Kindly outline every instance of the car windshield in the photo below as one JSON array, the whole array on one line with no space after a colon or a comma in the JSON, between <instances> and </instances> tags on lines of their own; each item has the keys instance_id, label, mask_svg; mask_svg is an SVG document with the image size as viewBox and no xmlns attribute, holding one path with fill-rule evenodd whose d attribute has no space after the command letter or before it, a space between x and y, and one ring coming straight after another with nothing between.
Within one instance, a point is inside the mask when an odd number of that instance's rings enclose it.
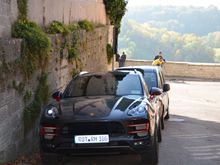
<instances>
[{"instance_id":1,"label":"car windshield","mask_svg":"<svg viewBox=\"0 0 220 165\"><path fill-rule=\"evenodd\" d=\"M68 86L64 93L64 97L72 97L89 96L110 95L143 95L143 91L140 79L138 75L134 74L130 74L123 72L113 72L111 73L104 74L90 75L86 75L80 76L73 80Z\"/></svg>"},{"instance_id":2,"label":"car windshield","mask_svg":"<svg viewBox=\"0 0 220 165\"><path fill-rule=\"evenodd\" d=\"M149 92L151 88L154 87L158 87L157 84L157 80L156 73L155 72L145 71L144 74L144 79L148 86L148 88Z\"/></svg>"}]
</instances>

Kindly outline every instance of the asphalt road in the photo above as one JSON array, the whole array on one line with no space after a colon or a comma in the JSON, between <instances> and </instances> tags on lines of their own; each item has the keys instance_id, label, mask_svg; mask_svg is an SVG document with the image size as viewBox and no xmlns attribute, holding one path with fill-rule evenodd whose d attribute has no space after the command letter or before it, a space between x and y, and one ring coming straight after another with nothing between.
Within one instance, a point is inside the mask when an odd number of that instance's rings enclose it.
<instances>
[{"instance_id":1,"label":"asphalt road","mask_svg":"<svg viewBox=\"0 0 220 165\"><path fill-rule=\"evenodd\" d=\"M160 147L159 160L159 165L220 165L220 82L210 82L173 80L169 82L171 86L170 97L170 113L171 115L169 120L165 122L165 129L163 132L163 140L159 147ZM100 156L78 157L67 159L64 165L140 165L140 157L136 155L118 155L116 156Z\"/></svg>"}]
</instances>

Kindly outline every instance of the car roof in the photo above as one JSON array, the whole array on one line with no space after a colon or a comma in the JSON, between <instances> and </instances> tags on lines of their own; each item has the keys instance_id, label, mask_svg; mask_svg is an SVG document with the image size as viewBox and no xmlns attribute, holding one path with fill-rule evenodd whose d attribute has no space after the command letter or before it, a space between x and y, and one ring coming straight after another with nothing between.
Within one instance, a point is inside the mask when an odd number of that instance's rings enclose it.
<instances>
[{"instance_id":1,"label":"car roof","mask_svg":"<svg viewBox=\"0 0 220 165\"><path fill-rule=\"evenodd\" d=\"M123 69L128 68L139 68L145 70L161 70L163 69L159 66L143 65L141 66L132 66L120 67L119 69L123 68L121 69L125 68Z\"/></svg>"},{"instance_id":2,"label":"car roof","mask_svg":"<svg viewBox=\"0 0 220 165\"><path fill-rule=\"evenodd\" d=\"M82 77L87 76L100 75L104 75L109 73L118 74L116 73L128 74L126 73L133 74L140 74L138 75L142 74L137 70L116 70L112 71L100 72L85 72L82 74L75 75L78 76Z\"/></svg>"},{"instance_id":3,"label":"car roof","mask_svg":"<svg viewBox=\"0 0 220 165\"><path fill-rule=\"evenodd\" d=\"M131 66L121 67L115 70L129 70L133 69L131 70L136 69L139 71L140 71L143 75L145 70L146 71L157 72L157 73L163 70L162 69L160 66L143 65L141 66Z\"/></svg>"}]
</instances>

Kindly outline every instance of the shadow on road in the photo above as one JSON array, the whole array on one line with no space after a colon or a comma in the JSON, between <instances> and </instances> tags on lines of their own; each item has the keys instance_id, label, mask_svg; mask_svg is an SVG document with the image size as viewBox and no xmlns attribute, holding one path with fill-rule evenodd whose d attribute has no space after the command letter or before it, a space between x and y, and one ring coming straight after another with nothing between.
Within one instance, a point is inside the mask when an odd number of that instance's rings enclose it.
<instances>
[{"instance_id":1,"label":"shadow on road","mask_svg":"<svg viewBox=\"0 0 220 165\"><path fill-rule=\"evenodd\" d=\"M220 123L209 121L201 120L194 118L187 117L181 116L171 115L171 117L165 124L165 131L163 131L163 141L160 147L160 161L159 165L185 165L183 164L192 165L220 165Z\"/></svg>"},{"instance_id":2,"label":"shadow on road","mask_svg":"<svg viewBox=\"0 0 220 165\"><path fill-rule=\"evenodd\" d=\"M163 137L163 141L160 144L159 162L158 165L220 165L220 123L216 122L201 120L194 118L187 117L183 116L174 115L170 115L170 119L165 122L165 129L162 133ZM65 157L63 163L56 163L56 165L140 165L140 157L137 155L107 155L103 156L87 156L69 157ZM19 162L19 165L26 165L24 161L24 164ZM28 163L27 165L36 165ZM36 164L41 165L41 163L39 162ZM13 163L9 165L14 165Z\"/></svg>"},{"instance_id":3,"label":"shadow on road","mask_svg":"<svg viewBox=\"0 0 220 165\"><path fill-rule=\"evenodd\" d=\"M165 122L165 129L163 132L163 141L160 145L159 165L220 165L220 123L214 122L209 121L199 120L195 118L191 118L182 116L171 115L170 119ZM109 156L87 156L73 157L65 158L63 163L60 164L64 165L140 165L140 157L137 155L119 155Z\"/></svg>"}]
</instances>

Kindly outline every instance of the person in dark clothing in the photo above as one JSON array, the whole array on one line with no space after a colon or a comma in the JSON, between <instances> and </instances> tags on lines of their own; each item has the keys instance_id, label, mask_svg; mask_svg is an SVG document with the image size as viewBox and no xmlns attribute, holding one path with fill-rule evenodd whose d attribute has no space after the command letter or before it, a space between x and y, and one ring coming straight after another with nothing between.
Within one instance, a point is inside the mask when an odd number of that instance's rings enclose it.
<instances>
[{"instance_id":1,"label":"person in dark clothing","mask_svg":"<svg viewBox=\"0 0 220 165\"><path fill-rule=\"evenodd\" d=\"M119 62L120 56L117 52L116 57L116 59L114 59L118 62Z\"/></svg>"},{"instance_id":2,"label":"person in dark clothing","mask_svg":"<svg viewBox=\"0 0 220 165\"><path fill-rule=\"evenodd\" d=\"M126 56L126 55L123 51L123 53L119 59L119 67L124 67L125 66Z\"/></svg>"},{"instance_id":3,"label":"person in dark clothing","mask_svg":"<svg viewBox=\"0 0 220 165\"><path fill-rule=\"evenodd\" d=\"M154 60L161 59L165 62L166 61L163 57L163 55L161 51L160 50L159 54L154 57Z\"/></svg>"}]
</instances>

